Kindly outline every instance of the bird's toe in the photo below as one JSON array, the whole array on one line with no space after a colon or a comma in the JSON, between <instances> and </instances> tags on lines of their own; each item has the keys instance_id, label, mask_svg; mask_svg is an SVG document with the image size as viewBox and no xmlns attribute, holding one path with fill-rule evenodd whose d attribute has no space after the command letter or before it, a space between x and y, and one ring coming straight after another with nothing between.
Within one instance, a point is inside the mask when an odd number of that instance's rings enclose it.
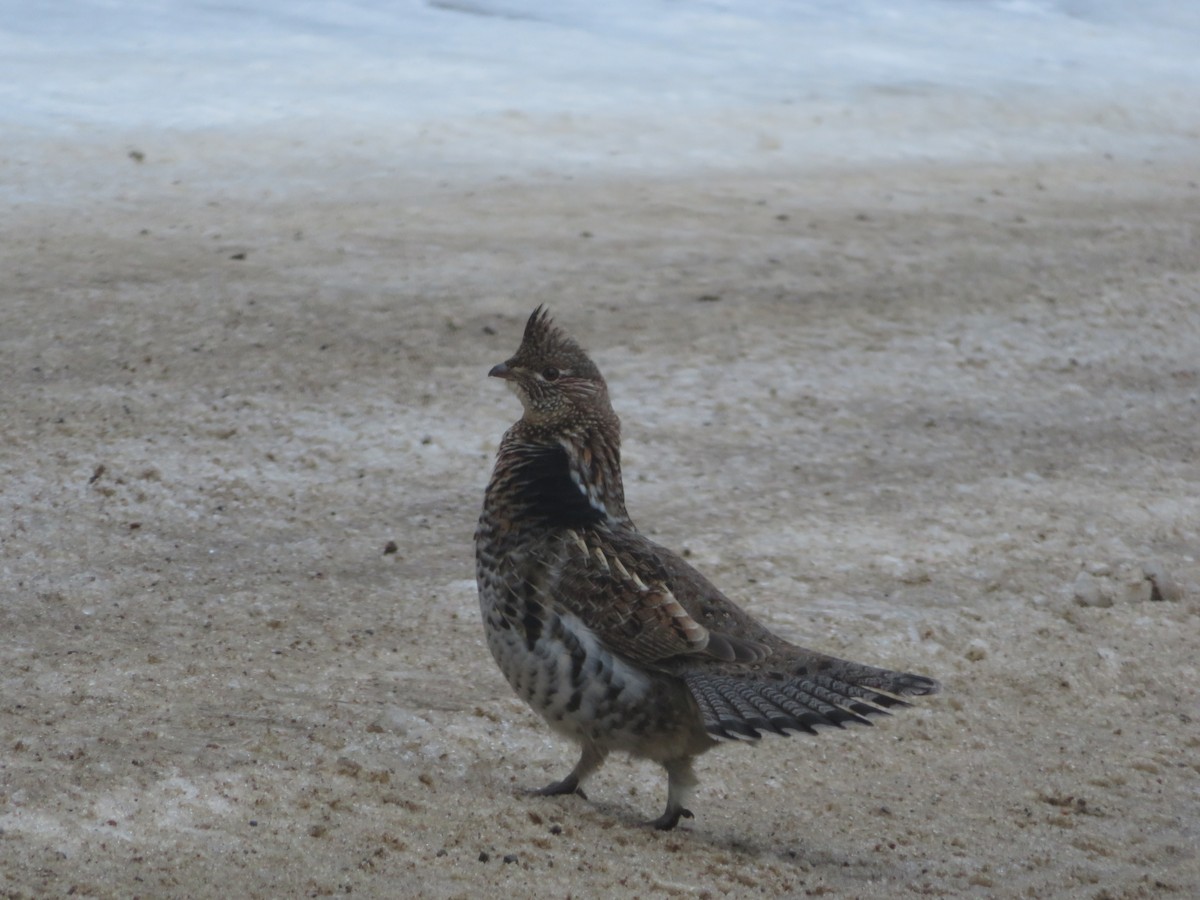
<instances>
[{"instance_id":1,"label":"bird's toe","mask_svg":"<svg viewBox=\"0 0 1200 900\"><path fill-rule=\"evenodd\" d=\"M674 810L669 809L660 817L645 824L658 830L664 831L673 829L677 826L680 819L685 818L691 819L695 817L690 810L682 807Z\"/></svg>"}]
</instances>

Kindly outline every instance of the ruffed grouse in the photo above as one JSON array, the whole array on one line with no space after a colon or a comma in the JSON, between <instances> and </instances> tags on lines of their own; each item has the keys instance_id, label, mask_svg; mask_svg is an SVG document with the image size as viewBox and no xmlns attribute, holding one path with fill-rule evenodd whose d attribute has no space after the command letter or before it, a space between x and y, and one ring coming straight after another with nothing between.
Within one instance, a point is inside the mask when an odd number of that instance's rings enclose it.
<instances>
[{"instance_id":1,"label":"ruffed grouse","mask_svg":"<svg viewBox=\"0 0 1200 900\"><path fill-rule=\"evenodd\" d=\"M575 793L613 750L662 763L669 776L667 808L652 824L666 830L692 814L684 804L696 782L692 760L724 739L757 739L763 734L813 733L817 726L869 723L866 717L906 703L900 697L935 693L940 686L932 679L841 660L786 642L751 617L681 558L640 534L625 509L619 454L619 422L610 405L605 381L593 361L538 308L529 318L518 353L488 373L506 381L524 404L524 416L503 435L475 537L479 598L489 648L512 688L558 732L582 746L581 758L568 776L538 791L545 795Z\"/></svg>"}]
</instances>

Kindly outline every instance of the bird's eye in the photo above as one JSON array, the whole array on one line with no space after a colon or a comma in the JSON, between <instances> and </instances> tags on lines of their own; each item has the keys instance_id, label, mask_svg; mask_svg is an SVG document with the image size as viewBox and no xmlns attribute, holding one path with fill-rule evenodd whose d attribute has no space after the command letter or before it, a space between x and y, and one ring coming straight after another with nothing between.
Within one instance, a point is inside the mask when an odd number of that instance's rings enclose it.
<instances>
[{"instance_id":1,"label":"bird's eye","mask_svg":"<svg viewBox=\"0 0 1200 900\"><path fill-rule=\"evenodd\" d=\"M551 382L556 381L560 376L560 372L556 367L548 366L542 372L542 376L546 381Z\"/></svg>"}]
</instances>

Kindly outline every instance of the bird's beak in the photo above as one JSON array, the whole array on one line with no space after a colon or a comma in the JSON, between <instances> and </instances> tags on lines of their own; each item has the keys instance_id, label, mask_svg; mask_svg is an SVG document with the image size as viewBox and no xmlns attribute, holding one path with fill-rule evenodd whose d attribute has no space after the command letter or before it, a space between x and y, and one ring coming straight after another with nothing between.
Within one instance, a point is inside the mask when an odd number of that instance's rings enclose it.
<instances>
[{"instance_id":1,"label":"bird's beak","mask_svg":"<svg viewBox=\"0 0 1200 900\"><path fill-rule=\"evenodd\" d=\"M491 368L488 374L491 377L496 377L504 379L507 379L511 371L509 367L506 363L500 363Z\"/></svg>"}]
</instances>

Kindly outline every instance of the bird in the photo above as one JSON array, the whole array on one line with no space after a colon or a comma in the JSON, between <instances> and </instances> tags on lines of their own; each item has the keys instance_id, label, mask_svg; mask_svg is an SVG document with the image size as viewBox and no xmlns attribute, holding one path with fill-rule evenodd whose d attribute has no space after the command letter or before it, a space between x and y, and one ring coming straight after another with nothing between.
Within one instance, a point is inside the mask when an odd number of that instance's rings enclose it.
<instances>
[{"instance_id":1,"label":"bird","mask_svg":"<svg viewBox=\"0 0 1200 900\"><path fill-rule=\"evenodd\" d=\"M941 685L932 678L852 662L798 646L771 632L677 554L650 540L636 528L625 506L620 457L620 421L612 408L605 378L580 345L556 325L543 305L529 315L517 353L487 373L507 383L522 403L523 415L502 436L475 533L477 587L486 643L512 689L559 734L580 746L579 760L567 776L532 793L543 795L584 794L584 783L614 751L659 763L667 773L667 804L661 816L646 824L665 831L694 816L687 804L697 783L694 760L723 741L756 741L764 735L815 734L819 727L872 724L869 718L909 704L904 698L938 693Z\"/></svg>"}]
</instances>

